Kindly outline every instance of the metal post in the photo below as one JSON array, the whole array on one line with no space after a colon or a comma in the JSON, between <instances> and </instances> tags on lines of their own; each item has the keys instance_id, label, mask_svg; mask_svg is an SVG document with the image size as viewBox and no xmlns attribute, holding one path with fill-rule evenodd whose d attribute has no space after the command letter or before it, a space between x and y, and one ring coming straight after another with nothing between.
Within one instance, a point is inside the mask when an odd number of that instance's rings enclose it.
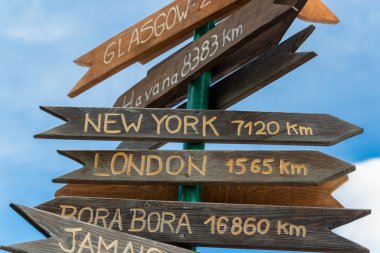
<instances>
[{"instance_id":1,"label":"metal post","mask_svg":"<svg viewBox=\"0 0 380 253\"><path fill-rule=\"evenodd\" d=\"M211 71L207 71L189 85L188 96L187 109L208 109L209 99L209 93L211 82ZM201 189L199 185L193 186L180 186L179 188L178 197L179 201L196 202L201 202ZM194 42L198 39L203 35L216 26L214 21L196 30L194 34ZM188 150L205 150L205 143L184 143L183 149ZM190 249L195 250L195 247Z\"/></svg>"}]
</instances>

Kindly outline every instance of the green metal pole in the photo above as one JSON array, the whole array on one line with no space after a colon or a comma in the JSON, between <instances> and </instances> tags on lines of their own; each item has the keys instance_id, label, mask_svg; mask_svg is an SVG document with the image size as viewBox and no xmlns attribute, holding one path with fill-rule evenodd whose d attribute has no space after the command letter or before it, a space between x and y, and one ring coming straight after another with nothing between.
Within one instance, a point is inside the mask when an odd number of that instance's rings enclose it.
<instances>
[{"instance_id":1,"label":"green metal pole","mask_svg":"<svg viewBox=\"0 0 380 253\"><path fill-rule=\"evenodd\" d=\"M209 99L209 93L211 82L211 71L207 71L189 85L188 94L187 109L208 109ZM201 189L199 185L193 186L180 186L179 188L178 197L179 201L196 202L201 202ZM203 35L216 26L214 21L196 30L194 34L194 42L198 39ZM205 143L184 143L183 149L188 150L205 150ZM191 250L196 250L195 246L193 249Z\"/></svg>"}]
</instances>

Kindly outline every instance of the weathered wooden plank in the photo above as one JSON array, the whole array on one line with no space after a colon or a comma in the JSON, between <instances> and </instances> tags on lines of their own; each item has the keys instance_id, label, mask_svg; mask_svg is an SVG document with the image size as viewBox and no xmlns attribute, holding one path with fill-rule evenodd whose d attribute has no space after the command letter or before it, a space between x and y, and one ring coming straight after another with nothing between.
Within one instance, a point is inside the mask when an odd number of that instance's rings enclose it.
<instances>
[{"instance_id":1,"label":"weathered wooden plank","mask_svg":"<svg viewBox=\"0 0 380 253\"><path fill-rule=\"evenodd\" d=\"M249 0L177 0L141 21L108 40L75 61L78 65L89 67L88 71L68 94L71 98L78 95L112 75L116 73L138 61L145 59L150 55L163 48L169 49L168 45L172 46L182 41L182 38L197 28L205 24L218 17L223 16L233 10L246 4Z\"/></svg>"},{"instance_id":2,"label":"weathered wooden plank","mask_svg":"<svg viewBox=\"0 0 380 253\"><path fill-rule=\"evenodd\" d=\"M203 202L220 203L250 204L265 205L299 206L312 207L339 208L343 208L343 205L336 200L332 195L335 190L348 181L348 176L342 177L319 186L258 186L202 186L202 198ZM171 201L177 200L178 192L178 187L174 185L101 185L87 185L69 184L59 189L55 194L56 197L65 196L99 197L108 198L118 198Z\"/></svg>"},{"instance_id":3,"label":"weathered wooden plank","mask_svg":"<svg viewBox=\"0 0 380 253\"><path fill-rule=\"evenodd\" d=\"M57 214L67 218L73 218L108 228L133 234L154 240L170 243L184 243L188 245L280 250L298 250L320 252L369 252L367 249L331 232L331 230L370 214L370 210L332 209L270 206L200 203L151 201L118 199L68 197L55 199L40 205L36 208Z\"/></svg>"},{"instance_id":4,"label":"weathered wooden plank","mask_svg":"<svg viewBox=\"0 0 380 253\"><path fill-rule=\"evenodd\" d=\"M6 246L2 246L1 249L11 252L18 253L36 253L77 252L112 252L117 253L128 252L175 253L190 253L195 251L193 251L154 241L118 231L105 228L74 220L61 217L57 215L36 209L26 207L12 204L12 208L17 212L33 226L49 239L23 243Z\"/></svg>"},{"instance_id":5,"label":"weathered wooden plank","mask_svg":"<svg viewBox=\"0 0 380 253\"><path fill-rule=\"evenodd\" d=\"M355 166L319 152L309 151L134 151L130 150L108 151L92 151L59 151L59 153L84 165L84 167L52 180L56 183L99 184L196 184L243 185L247 184L260 185L320 185L356 170Z\"/></svg>"},{"instance_id":6,"label":"weathered wooden plank","mask_svg":"<svg viewBox=\"0 0 380 253\"><path fill-rule=\"evenodd\" d=\"M263 112L253 112L194 110L162 109L100 108L58 107L40 107L45 111L67 122L62 125L35 136L39 138L73 139L84 140L146 140L157 141L190 142L237 143L285 144L294 145L332 145L361 133L363 129L330 115L320 114L279 113Z\"/></svg>"},{"instance_id":7,"label":"weathered wooden plank","mask_svg":"<svg viewBox=\"0 0 380 253\"><path fill-rule=\"evenodd\" d=\"M339 23L339 18L321 1L323 0L308 0L307 4L306 5L299 15L299 18L306 21L330 24L334 24Z\"/></svg>"},{"instance_id":8,"label":"weathered wooden plank","mask_svg":"<svg viewBox=\"0 0 380 253\"><path fill-rule=\"evenodd\" d=\"M349 180L347 176L342 177L319 186L293 187L295 186L215 186L206 186L202 187L202 199L207 200L212 200L209 202L224 203L249 204L271 205L292 206L318 207L333 208L343 208L343 205L332 196L332 193L343 184Z\"/></svg>"},{"instance_id":9,"label":"weathered wooden plank","mask_svg":"<svg viewBox=\"0 0 380 253\"><path fill-rule=\"evenodd\" d=\"M314 26L310 26L285 41L278 46L253 60L230 75L211 86L210 95L209 108L216 110L226 109L231 106L258 91L291 71L307 62L316 56L314 52L294 53L303 43L314 30ZM165 143L127 141L120 144L116 149L154 149L162 146ZM221 74L218 70L223 72L223 68L217 68L212 70L215 75ZM186 104L181 104L179 108L186 108ZM235 58L242 58L239 54ZM275 35L277 33L269 33Z\"/></svg>"},{"instance_id":10,"label":"weathered wooden plank","mask_svg":"<svg viewBox=\"0 0 380 253\"><path fill-rule=\"evenodd\" d=\"M251 0L249 3L237 11L226 20L211 31L198 40L185 47L167 59L161 64L149 71L148 76L134 86L118 98L114 106L117 107L170 107L178 103L176 99L183 96L187 91L188 83L195 79L203 72L225 61L224 57L230 54L243 45L258 36L264 31L275 25L282 20L294 15L297 11L290 6L286 5L275 4L267 0ZM299 2L306 2L303 0L299 0Z\"/></svg>"}]
</instances>

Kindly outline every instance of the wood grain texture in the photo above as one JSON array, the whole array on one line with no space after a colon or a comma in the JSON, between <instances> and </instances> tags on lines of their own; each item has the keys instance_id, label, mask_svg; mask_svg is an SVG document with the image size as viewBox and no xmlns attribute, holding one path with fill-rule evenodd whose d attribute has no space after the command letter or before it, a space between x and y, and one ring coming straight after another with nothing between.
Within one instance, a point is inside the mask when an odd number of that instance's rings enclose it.
<instances>
[{"instance_id":1,"label":"wood grain texture","mask_svg":"<svg viewBox=\"0 0 380 253\"><path fill-rule=\"evenodd\" d=\"M339 23L339 18L321 1L323 0L308 0L308 2L300 13L298 17L303 20L305 21L330 24L335 24Z\"/></svg>"},{"instance_id":2,"label":"wood grain texture","mask_svg":"<svg viewBox=\"0 0 380 253\"><path fill-rule=\"evenodd\" d=\"M229 55L246 43L261 35L264 31L272 27L282 20L293 16L297 12L293 7L286 5L274 4L270 1L264 0L251 0L249 3L234 13L226 20L196 41L185 47L166 59L163 63L158 65L150 70L145 78L119 97L115 103L114 107L154 107L158 108L167 107L172 107L178 103L177 99L183 97L187 92L188 83L196 79L203 72L212 68L225 61L225 57ZM299 0L299 2L306 2L303 0Z\"/></svg>"},{"instance_id":3,"label":"wood grain texture","mask_svg":"<svg viewBox=\"0 0 380 253\"><path fill-rule=\"evenodd\" d=\"M249 0L178 0L171 3L165 7L141 21L108 40L75 61L78 65L90 67L88 71L72 89L68 95L73 98L112 75L133 64L138 61L147 59L151 54L155 54L160 49L171 49L167 46L173 46L182 41L183 37L187 35L197 28L246 4Z\"/></svg>"},{"instance_id":4,"label":"wood grain texture","mask_svg":"<svg viewBox=\"0 0 380 253\"><path fill-rule=\"evenodd\" d=\"M319 186L271 186L267 187L263 186L202 186L202 201L206 202L217 203L252 204L265 205L301 206L310 207L343 208L343 205L336 200L332 195L335 190L348 181L348 177L344 176ZM176 201L178 194L178 187L173 185L98 185L88 185L69 184L59 189L55 194L56 197L67 196L97 197L110 198L142 199L149 200Z\"/></svg>"},{"instance_id":5,"label":"wood grain texture","mask_svg":"<svg viewBox=\"0 0 380 253\"><path fill-rule=\"evenodd\" d=\"M334 24L338 23L339 19L333 13L333 17L329 12L331 12L330 10L326 10L325 7L319 4L311 3L315 0L309 0L305 6L297 6L296 0L287 1L285 0L277 0L276 2L281 4L285 4L295 6L300 12L302 8L302 15L299 16L299 18L305 21L313 22L317 23ZM176 42L164 48L159 50L155 53L151 55L147 58L139 61L144 64L150 61L165 52L179 43ZM241 51L238 57L230 57L228 58L234 60L249 57L247 50L253 46L257 45L257 43L249 43L252 44L250 47L244 46L234 52ZM278 30L277 34L272 34L272 41L267 39L267 42L274 45L280 41L275 42L274 39L277 35L281 35ZM189 33L189 34L178 40L182 42L191 37L193 33ZM222 17L217 19L218 23L226 17ZM289 25L294 21L294 18L291 18ZM214 66L213 71L214 73L218 71ZM277 24L276 27L279 28L281 24ZM281 21L282 25L284 25L285 21ZM269 30L277 30L272 28ZM237 66L241 66L245 64L241 64ZM217 73L215 76L219 76ZM260 36L261 38L264 36ZM253 58L249 59L252 60Z\"/></svg>"},{"instance_id":6,"label":"wood grain texture","mask_svg":"<svg viewBox=\"0 0 380 253\"><path fill-rule=\"evenodd\" d=\"M304 145L322 145L329 146L361 133L363 129L330 115L322 114L282 113L208 110L151 109L109 108L50 107L41 107L41 109L53 115L66 121L66 123L62 125L35 136L36 138L59 139L96 140L142 140L176 142L199 142L222 143L242 143Z\"/></svg>"},{"instance_id":7,"label":"wood grain texture","mask_svg":"<svg viewBox=\"0 0 380 253\"><path fill-rule=\"evenodd\" d=\"M309 52L295 53L298 49L314 30L314 25L309 27L292 36L279 45L256 58L246 64L225 78L215 83L210 90L210 94L209 109L220 110L226 109L231 106L249 96L307 62L317 55L313 52ZM126 141L120 144L116 149L157 149L166 143ZM224 71L227 67L213 69L213 74L217 75ZM241 56L245 53L240 51L240 55L235 56L239 59L245 59ZM182 109L186 108L186 103L177 107ZM273 33L267 33L275 36L278 32ZM242 64L246 61L240 61L238 65Z\"/></svg>"},{"instance_id":8,"label":"wood grain texture","mask_svg":"<svg viewBox=\"0 0 380 253\"><path fill-rule=\"evenodd\" d=\"M248 205L177 202L146 201L142 200L113 199L67 197L65 198L58 198L40 205L36 208L69 218L75 218L112 229L163 242L172 243L185 243L189 245L205 246L279 250L293 250L319 252L369 252L367 249L329 231L370 214L370 210L334 209ZM96 213L102 212L102 219L96 220ZM111 223L116 215L118 222Z\"/></svg>"},{"instance_id":9,"label":"wood grain texture","mask_svg":"<svg viewBox=\"0 0 380 253\"><path fill-rule=\"evenodd\" d=\"M41 253L72 252L112 252L116 253L129 252L139 252L143 248L145 249L140 252L149 252L188 253L195 252L193 251L154 241L118 231L112 230L99 226L92 225L74 220L63 218L58 215L35 209L12 204L12 208L17 212L33 226L49 239L23 243L6 246L2 246L1 249L11 252L18 253ZM124 251L127 249L129 244L129 250Z\"/></svg>"},{"instance_id":10,"label":"wood grain texture","mask_svg":"<svg viewBox=\"0 0 380 253\"><path fill-rule=\"evenodd\" d=\"M319 152L309 151L145 151L121 150L115 151L94 150L90 151L59 151L59 153L80 163L83 167L52 180L56 183L95 184L199 184L208 185L212 184L227 185L288 185L320 185L356 170L355 166Z\"/></svg>"}]
</instances>

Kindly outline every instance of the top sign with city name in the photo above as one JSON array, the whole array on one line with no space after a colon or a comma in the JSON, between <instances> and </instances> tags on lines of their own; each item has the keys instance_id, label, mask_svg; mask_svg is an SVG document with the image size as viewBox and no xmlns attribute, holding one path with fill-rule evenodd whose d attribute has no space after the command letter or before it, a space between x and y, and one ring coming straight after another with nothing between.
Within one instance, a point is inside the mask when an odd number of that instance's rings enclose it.
<instances>
[{"instance_id":1,"label":"top sign with city name","mask_svg":"<svg viewBox=\"0 0 380 253\"><path fill-rule=\"evenodd\" d=\"M225 15L237 8L248 2L250 0L177 0L117 35L92 50L75 61L78 65L90 67L89 70L68 94L70 97L74 97L116 73L138 61L143 61L159 52L164 52L182 41L197 28L205 24L214 19Z\"/></svg>"},{"instance_id":2,"label":"top sign with city name","mask_svg":"<svg viewBox=\"0 0 380 253\"><path fill-rule=\"evenodd\" d=\"M124 93L118 98L114 104L115 107L139 107L143 108L147 107L154 108L171 107L184 100L186 95L189 82L193 81L204 72L219 65L223 62L227 63L235 61L229 59L239 48L249 46L260 52L260 46L264 47L269 41L278 40L268 36L266 32L278 24L296 16L298 12L296 8L290 5L286 5L274 3L270 0L251 0L250 2L235 12L228 18L220 24L197 40L184 47L148 71L147 76ZM298 5L306 0L296 0ZM253 54L248 49L246 54ZM255 39L257 44L251 44ZM224 76L229 73L223 73Z\"/></svg>"}]
</instances>

